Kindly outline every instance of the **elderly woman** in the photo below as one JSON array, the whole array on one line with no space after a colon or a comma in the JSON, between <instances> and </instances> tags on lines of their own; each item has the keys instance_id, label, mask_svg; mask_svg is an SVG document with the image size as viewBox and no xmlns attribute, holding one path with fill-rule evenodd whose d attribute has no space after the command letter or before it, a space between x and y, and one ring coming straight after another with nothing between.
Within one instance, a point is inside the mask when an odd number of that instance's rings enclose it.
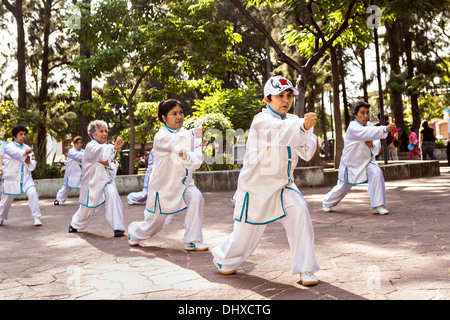
<instances>
[{"instance_id":1,"label":"elderly woman","mask_svg":"<svg viewBox=\"0 0 450 320\"><path fill-rule=\"evenodd\" d=\"M149 179L148 194L146 205L144 221L131 223L128 228L129 236L129 245L139 245L140 241L146 240L155 235L165 226L169 224L175 214L182 211L186 212L184 224L185 228L184 241L186 250L193 251L203 251L209 248L203 244L203 236L202 229L204 217L204 200L202 194L195 185L192 177L193 171L201 166L203 159L201 147L203 126L189 131L182 128L184 120L183 106L178 100L170 99L160 103L158 107L158 116L160 121L165 124L155 136L153 145L154 159L153 169Z\"/></svg>"},{"instance_id":2,"label":"elderly woman","mask_svg":"<svg viewBox=\"0 0 450 320\"><path fill-rule=\"evenodd\" d=\"M81 181L82 169L81 165L84 153L83 144L83 140L81 136L78 136L73 139L73 146L68 152L67 159L67 163L65 172L63 185L56 195L56 199L54 202L55 205L63 204L66 200L72 189L80 189Z\"/></svg>"},{"instance_id":3,"label":"elderly woman","mask_svg":"<svg viewBox=\"0 0 450 320\"><path fill-rule=\"evenodd\" d=\"M384 177L381 169L375 161L375 156L380 152L381 146L380 139L385 139L389 132L393 132L396 128L395 124L390 124L386 126L374 126L369 122L370 110L370 104L363 101L358 101L352 107L352 113L355 120L351 122L347 130L341 159L339 168L337 185L328 193L323 201L323 212L332 212L332 207L337 205L341 201L354 185L360 184L368 182L368 191L372 207L378 214L383 215L388 214Z\"/></svg>"},{"instance_id":4,"label":"elderly woman","mask_svg":"<svg viewBox=\"0 0 450 320\"><path fill-rule=\"evenodd\" d=\"M213 260L220 273L226 275L235 273L237 268L249 257L256 248L268 224L279 221L285 229L292 255L292 273L299 274L302 285L316 285L318 281L314 273L320 269L315 258L313 228L306 202L294 182L294 170L300 157L307 161L313 156L317 145L317 139L313 132L317 116L313 113L309 113L303 118L287 113L292 106L294 95L298 95L298 91L285 77L277 76L267 80L264 89L264 100L266 107L254 117L250 128L243 165L239 175L234 214L234 226L233 231L222 244L212 249Z\"/></svg>"},{"instance_id":5,"label":"elderly woman","mask_svg":"<svg viewBox=\"0 0 450 320\"><path fill-rule=\"evenodd\" d=\"M82 162L83 171L81 181L81 186L79 199L80 205L78 211L73 215L71 223L69 227L69 232L76 232L79 230L84 230L88 225L95 211L105 202L106 218L113 230L115 237L123 236L125 231L123 215L123 206L116 186L114 181L118 167L118 163L115 160L116 151L122 147L124 142L119 136L113 144L107 144L108 132L107 124L103 121L99 120L95 120L88 124L88 134L92 139L86 146Z\"/></svg>"}]
</instances>

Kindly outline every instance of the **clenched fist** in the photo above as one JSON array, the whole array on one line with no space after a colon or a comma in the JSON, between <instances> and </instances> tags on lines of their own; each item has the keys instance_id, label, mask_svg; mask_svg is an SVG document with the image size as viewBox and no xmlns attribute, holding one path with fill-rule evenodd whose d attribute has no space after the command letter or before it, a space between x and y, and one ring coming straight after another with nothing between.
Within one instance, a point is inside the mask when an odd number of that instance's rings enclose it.
<instances>
[{"instance_id":1,"label":"clenched fist","mask_svg":"<svg viewBox=\"0 0 450 320\"><path fill-rule=\"evenodd\" d=\"M392 123L388 124L386 128L386 132L392 132L396 129L396 125Z\"/></svg>"},{"instance_id":2,"label":"clenched fist","mask_svg":"<svg viewBox=\"0 0 450 320\"><path fill-rule=\"evenodd\" d=\"M312 112L308 113L307 112L304 116L304 128L307 130L315 126L317 117L316 113Z\"/></svg>"}]
</instances>

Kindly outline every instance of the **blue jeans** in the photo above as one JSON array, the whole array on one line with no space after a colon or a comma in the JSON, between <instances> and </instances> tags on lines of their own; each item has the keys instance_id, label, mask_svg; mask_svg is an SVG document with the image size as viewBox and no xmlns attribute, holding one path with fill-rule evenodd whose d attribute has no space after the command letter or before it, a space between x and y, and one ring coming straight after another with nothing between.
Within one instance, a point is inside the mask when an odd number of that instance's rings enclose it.
<instances>
[{"instance_id":1,"label":"blue jeans","mask_svg":"<svg viewBox=\"0 0 450 320\"><path fill-rule=\"evenodd\" d=\"M426 160L428 154L431 160L435 160L437 158L434 156L435 142L433 141L423 141L422 144L422 160Z\"/></svg>"}]
</instances>

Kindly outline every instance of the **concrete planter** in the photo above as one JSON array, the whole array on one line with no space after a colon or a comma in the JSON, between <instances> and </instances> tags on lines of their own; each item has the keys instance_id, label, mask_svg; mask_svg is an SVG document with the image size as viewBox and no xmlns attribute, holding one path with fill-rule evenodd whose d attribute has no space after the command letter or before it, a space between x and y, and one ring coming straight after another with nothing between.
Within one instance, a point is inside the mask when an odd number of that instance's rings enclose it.
<instances>
[{"instance_id":1,"label":"concrete planter","mask_svg":"<svg viewBox=\"0 0 450 320\"><path fill-rule=\"evenodd\" d=\"M378 162L381 168L387 181L440 175L439 161L435 160L433 161L396 161L386 165L382 162ZM194 179L197 186L202 192L225 191L232 191L236 190L240 170L229 170L227 171L199 172L194 172ZM325 169L322 167L297 167L294 171L294 180L299 188L309 188L327 186L334 186L337 181L337 176L338 170L334 169ZM143 190L144 175L121 175L116 177L116 184L120 194L128 194L128 193ZM63 178L59 179L47 179L35 180L35 185L40 198L55 198L56 194L63 184ZM73 189L69 196L76 197L79 195L79 190ZM24 199L27 197L23 195L17 198Z\"/></svg>"}]
</instances>

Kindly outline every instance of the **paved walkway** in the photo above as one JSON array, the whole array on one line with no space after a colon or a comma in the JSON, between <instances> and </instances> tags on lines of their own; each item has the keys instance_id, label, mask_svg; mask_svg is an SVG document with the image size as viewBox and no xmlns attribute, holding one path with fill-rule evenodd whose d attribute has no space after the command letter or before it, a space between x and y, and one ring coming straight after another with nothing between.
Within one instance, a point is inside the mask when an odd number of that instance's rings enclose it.
<instances>
[{"instance_id":1,"label":"paved walkway","mask_svg":"<svg viewBox=\"0 0 450 320\"><path fill-rule=\"evenodd\" d=\"M237 275L223 276L214 268L211 252L185 252L183 244L183 214L178 214L167 228L140 247L128 247L126 237L114 238L104 217L104 208L97 212L86 231L70 235L67 230L72 215L78 207L76 198L70 198L64 205L54 206L53 199L41 199L43 227L33 227L26 201L15 201L4 227L0 227L0 299L135 299L207 300L322 299L369 299L374 300L397 299L450 299L450 204L450 167L443 167L441 176L388 182L387 187L390 214L386 216L373 215L365 186L355 187L333 213L322 213L321 201L331 187L300 190L308 202L315 230L316 254L322 270L316 274L321 282L315 287L304 287L298 283L298 275L292 275L290 254L283 227L278 223L269 225L259 246L254 253L238 270ZM231 192L204 193L206 204L204 229L205 243L212 247L222 242L232 229L232 208L230 204ZM126 227L130 222L143 219L144 206L128 206L123 195Z\"/></svg>"}]
</instances>

